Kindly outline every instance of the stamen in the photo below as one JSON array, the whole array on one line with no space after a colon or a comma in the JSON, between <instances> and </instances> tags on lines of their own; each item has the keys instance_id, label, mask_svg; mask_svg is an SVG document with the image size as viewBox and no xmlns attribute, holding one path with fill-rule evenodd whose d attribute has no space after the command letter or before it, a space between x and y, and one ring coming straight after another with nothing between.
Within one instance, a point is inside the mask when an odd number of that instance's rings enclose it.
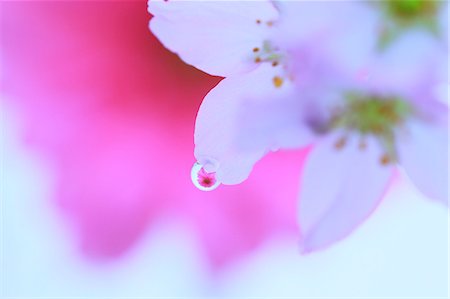
<instances>
[{"instance_id":1,"label":"stamen","mask_svg":"<svg viewBox=\"0 0 450 299\"><path fill-rule=\"evenodd\" d=\"M260 63L262 61L260 57L256 57L254 61L256 62L254 63Z\"/></svg>"},{"instance_id":2,"label":"stamen","mask_svg":"<svg viewBox=\"0 0 450 299\"><path fill-rule=\"evenodd\" d=\"M365 150L367 147L367 145L365 141L363 140L361 140L359 144L359 149L361 150Z\"/></svg>"},{"instance_id":3,"label":"stamen","mask_svg":"<svg viewBox=\"0 0 450 299\"><path fill-rule=\"evenodd\" d=\"M259 19L257 19L256 22L257 24L261 24L261 20Z\"/></svg>"},{"instance_id":4,"label":"stamen","mask_svg":"<svg viewBox=\"0 0 450 299\"><path fill-rule=\"evenodd\" d=\"M273 67L275 67L280 63L277 61L273 61L272 64Z\"/></svg>"},{"instance_id":5,"label":"stamen","mask_svg":"<svg viewBox=\"0 0 450 299\"><path fill-rule=\"evenodd\" d=\"M279 76L275 76L273 79L273 83L277 88L281 87L283 83L283 79L280 77Z\"/></svg>"},{"instance_id":6,"label":"stamen","mask_svg":"<svg viewBox=\"0 0 450 299\"><path fill-rule=\"evenodd\" d=\"M254 47L256 48L253 48L253 52L255 52L255 53L259 51L260 49L258 47Z\"/></svg>"},{"instance_id":7,"label":"stamen","mask_svg":"<svg viewBox=\"0 0 450 299\"><path fill-rule=\"evenodd\" d=\"M388 154L384 154L380 159L380 163L385 166L391 163L392 161L392 160Z\"/></svg>"},{"instance_id":8,"label":"stamen","mask_svg":"<svg viewBox=\"0 0 450 299\"><path fill-rule=\"evenodd\" d=\"M337 140L335 144L334 143L335 148L339 150L343 148L346 145L347 141L345 137L342 137L338 140Z\"/></svg>"}]
</instances>

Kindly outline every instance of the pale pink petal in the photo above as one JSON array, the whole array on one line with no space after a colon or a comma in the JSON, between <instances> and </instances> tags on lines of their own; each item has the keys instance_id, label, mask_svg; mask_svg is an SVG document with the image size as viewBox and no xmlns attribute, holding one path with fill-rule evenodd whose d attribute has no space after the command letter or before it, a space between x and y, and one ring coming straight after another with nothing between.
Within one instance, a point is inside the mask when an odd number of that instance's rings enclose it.
<instances>
[{"instance_id":1,"label":"pale pink petal","mask_svg":"<svg viewBox=\"0 0 450 299\"><path fill-rule=\"evenodd\" d=\"M375 53L376 45L376 38L379 28L378 24L379 20L378 15L364 3L359 3L342 1L338 1L339 6L341 6L340 10L333 12L336 22L331 24L330 32L327 36L325 49L328 55L339 69L343 69L350 77L358 79L358 73L362 71L366 68L368 63ZM358 20L364 20L359 22L355 21L355 15ZM325 2L328 7L329 2Z\"/></svg>"},{"instance_id":2,"label":"pale pink petal","mask_svg":"<svg viewBox=\"0 0 450 299\"><path fill-rule=\"evenodd\" d=\"M410 97L414 97L418 90L429 88L446 81L448 66L446 62L448 59L448 53L435 37L424 31L412 31L402 35L381 54L378 59L374 60L368 74L370 86L378 91L390 94L398 94ZM441 76L445 74L445 77Z\"/></svg>"},{"instance_id":3,"label":"pale pink petal","mask_svg":"<svg viewBox=\"0 0 450 299\"><path fill-rule=\"evenodd\" d=\"M214 169L206 167L207 171L217 170L218 180L225 184L238 184L247 178L254 164L270 149L263 146L254 148L250 150L239 147L238 137L241 129L239 119L245 102L269 97L278 98L291 90L288 82L280 87L275 87L273 80L280 68L275 68L268 65L262 65L257 70L241 75L228 77L219 83L205 98L199 110L196 122L195 135L195 155L200 164L214 164Z\"/></svg>"},{"instance_id":4,"label":"pale pink petal","mask_svg":"<svg viewBox=\"0 0 450 299\"><path fill-rule=\"evenodd\" d=\"M409 135L404 134L398 145L400 163L414 184L426 195L443 203L448 204L448 156L449 152L448 145L449 136L447 127L437 126L416 122L409 125L408 130Z\"/></svg>"},{"instance_id":5,"label":"pale pink petal","mask_svg":"<svg viewBox=\"0 0 450 299\"><path fill-rule=\"evenodd\" d=\"M309 107L304 99L299 100L297 95L293 89L292 94L283 95L279 97L272 95L244 102L238 119L239 123L238 140L240 148L249 150L257 148L263 148L275 150L282 148L285 149L295 149L306 145L314 140L315 134L308 125L310 114Z\"/></svg>"},{"instance_id":6,"label":"pale pink petal","mask_svg":"<svg viewBox=\"0 0 450 299\"><path fill-rule=\"evenodd\" d=\"M148 4L148 11L155 16L150 23L151 30L169 50L178 54L186 62L212 75L225 76L250 70L256 67L254 61L255 57L254 48L262 48L263 44L273 29L267 22L274 22L279 14L270 1L156 1L150 0Z\"/></svg>"},{"instance_id":7,"label":"pale pink petal","mask_svg":"<svg viewBox=\"0 0 450 299\"><path fill-rule=\"evenodd\" d=\"M301 48L301 52L313 48L313 53L320 54L321 60L325 56L329 59L326 63L331 66L351 72L358 70L366 64L375 47L379 19L376 13L370 6L363 3L357 3L350 1L284 1L277 4L281 15L278 34L274 37L280 46L290 49L294 49L294 54ZM365 21L356 22L355 18Z\"/></svg>"},{"instance_id":8,"label":"pale pink petal","mask_svg":"<svg viewBox=\"0 0 450 299\"><path fill-rule=\"evenodd\" d=\"M319 143L311 152L305 163L300 188L299 222L302 234L301 246L303 253L319 249L331 244L343 238L365 220L376 207L382 197L392 173L392 166L380 164L382 152L378 144L372 139L367 139L365 149L360 149L359 140L355 137L347 142L342 148L337 149L335 144L343 136L339 135L331 135Z\"/></svg>"}]
</instances>

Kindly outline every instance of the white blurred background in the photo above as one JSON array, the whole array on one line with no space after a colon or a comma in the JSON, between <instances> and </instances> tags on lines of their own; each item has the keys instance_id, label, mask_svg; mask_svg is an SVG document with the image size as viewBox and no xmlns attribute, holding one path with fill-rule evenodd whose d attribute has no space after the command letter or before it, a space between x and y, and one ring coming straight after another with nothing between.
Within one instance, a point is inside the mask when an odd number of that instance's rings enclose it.
<instances>
[{"instance_id":1,"label":"white blurred background","mask_svg":"<svg viewBox=\"0 0 450 299\"><path fill-rule=\"evenodd\" d=\"M351 236L327 250L303 256L298 253L297 240L280 238L267 242L249 258L232 264L212 276L208 271L192 232L175 222L160 222L152 228L128 254L120 259L106 264L87 262L75 249L73 235L68 232L69 225L65 223L49 200L55 180L51 165L35 153L25 148L20 139L21 123L15 112L2 101L1 117L2 173L1 185L2 191L2 247L2 297L40 297L44 298L85 297L105 298L130 297L200 297L327 298L448 298L448 210L420 196L407 181L401 180L396 183L372 217Z\"/></svg>"}]
</instances>

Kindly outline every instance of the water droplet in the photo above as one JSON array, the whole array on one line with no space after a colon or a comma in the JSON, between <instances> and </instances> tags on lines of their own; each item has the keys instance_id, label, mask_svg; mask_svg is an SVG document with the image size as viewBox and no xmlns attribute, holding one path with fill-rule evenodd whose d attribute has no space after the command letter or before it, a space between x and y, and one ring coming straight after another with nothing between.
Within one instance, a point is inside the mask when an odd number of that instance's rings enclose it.
<instances>
[{"instance_id":1,"label":"water droplet","mask_svg":"<svg viewBox=\"0 0 450 299\"><path fill-rule=\"evenodd\" d=\"M204 191L211 191L217 188L220 184L221 183L217 180L215 172L208 173L200 163L196 162L195 162L192 168L191 173L191 179L193 183L199 190Z\"/></svg>"}]
</instances>

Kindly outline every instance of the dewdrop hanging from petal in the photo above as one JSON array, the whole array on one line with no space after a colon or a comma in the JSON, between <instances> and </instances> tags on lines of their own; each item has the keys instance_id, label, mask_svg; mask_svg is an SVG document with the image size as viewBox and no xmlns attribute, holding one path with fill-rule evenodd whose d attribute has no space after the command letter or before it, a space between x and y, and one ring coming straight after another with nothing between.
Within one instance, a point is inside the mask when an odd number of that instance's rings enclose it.
<instances>
[{"instance_id":1,"label":"dewdrop hanging from petal","mask_svg":"<svg viewBox=\"0 0 450 299\"><path fill-rule=\"evenodd\" d=\"M191 173L191 179L195 187L202 191L211 191L216 189L221 183L217 180L215 172L207 172L202 164L195 162L192 168Z\"/></svg>"}]
</instances>

